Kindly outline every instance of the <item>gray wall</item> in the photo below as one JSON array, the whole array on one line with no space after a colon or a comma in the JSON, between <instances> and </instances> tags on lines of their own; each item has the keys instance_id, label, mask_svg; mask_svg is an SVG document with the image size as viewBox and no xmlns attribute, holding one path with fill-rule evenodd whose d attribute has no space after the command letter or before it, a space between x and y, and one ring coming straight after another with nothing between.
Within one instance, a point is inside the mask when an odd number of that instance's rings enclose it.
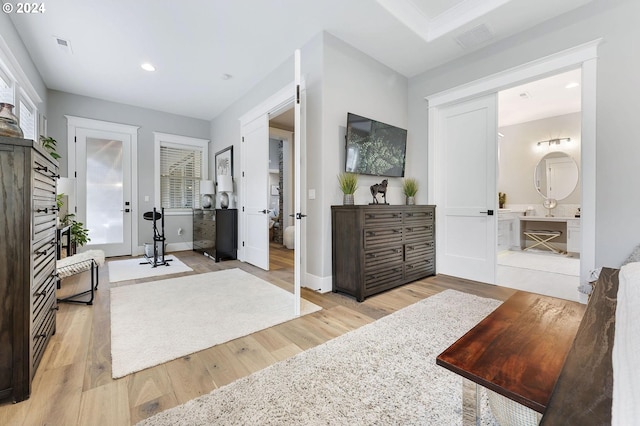
<instances>
[{"instance_id":1,"label":"gray wall","mask_svg":"<svg viewBox=\"0 0 640 426\"><path fill-rule=\"evenodd\" d=\"M581 113L572 113L508 126L500 127L499 131L505 136L499 139L499 167L498 190L507 194L507 205L517 204L522 205L534 205L542 203L543 198L535 189L533 176L534 170L541 158L550 152L559 151L564 152L572 157L580 170L580 135ZM563 200L559 200L558 204L581 204L580 192L581 186L579 182L573 192ZM571 142L559 146L553 145L550 150L548 145L537 146L535 142L557 138L567 138L571 138Z\"/></svg>"},{"instance_id":2,"label":"gray wall","mask_svg":"<svg viewBox=\"0 0 640 426\"><path fill-rule=\"evenodd\" d=\"M597 81L597 102L596 237L596 266L618 266L640 241L640 198L629 196L629 189L640 187L640 175L637 171L640 154L640 128L637 124L637 115L640 110L640 97L636 96L640 82L640 50L638 44L640 29L637 19L640 14L640 3L636 0L595 0L587 5L460 59L409 80L409 136L421 144L419 155L422 161L426 161L427 122L428 112L424 97L557 52L602 37L603 41L598 48Z\"/></svg>"},{"instance_id":3,"label":"gray wall","mask_svg":"<svg viewBox=\"0 0 640 426\"><path fill-rule=\"evenodd\" d=\"M58 152L63 156L60 160L62 176L67 176L67 121L64 115L69 115L135 126L139 126L137 151L138 159L138 199L133 201L138 206L138 233L139 245L152 241L152 223L142 219L142 214L153 209L154 191L154 177L156 172L154 168L154 132L160 132L205 139L210 139L210 123L206 121L107 101L51 90L48 95L49 109L49 135L58 141ZM167 216L165 222L165 234L168 244L192 242L192 216ZM180 226L185 232L179 236L177 230ZM144 202L144 195L149 195L151 201Z\"/></svg>"}]
</instances>

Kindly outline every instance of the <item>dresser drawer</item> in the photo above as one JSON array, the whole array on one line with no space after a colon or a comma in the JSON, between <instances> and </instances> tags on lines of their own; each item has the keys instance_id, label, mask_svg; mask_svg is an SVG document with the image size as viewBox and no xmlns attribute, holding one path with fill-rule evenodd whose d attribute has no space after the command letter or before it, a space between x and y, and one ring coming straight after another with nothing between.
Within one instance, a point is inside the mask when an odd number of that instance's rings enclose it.
<instances>
[{"instance_id":1,"label":"dresser drawer","mask_svg":"<svg viewBox=\"0 0 640 426\"><path fill-rule=\"evenodd\" d=\"M404 220L405 224L412 222L426 222L424 221L433 222L434 220L434 213L435 213L433 209L425 209L423 210L419 210L404 212Z\"/></svg>"},{"instance_id":2,"label":"dresser drawer","mask_svg":"<svg viewBox=\"0 0 640 426\"><path fill-rule=\"evenodd\" d=\"M366 250L376 248L382 245L396 245L402 243L402 228L400 225L393 227L367 228L363 230L364 249Z\"/></svg>"},{"instance_id":3,"label":"dresser drawer","mask_svg":"<svg viewBox=\"0 0 640 426\"><path fill-rule=\"evenodd\" d=\"M364 254L365 271L371 271L375 269L386 268L394 264L402 263L403 259L403 254L402 245L375 250L367 250Z\"/></svg>"},{"instance_id":4,"label":"dresser drawer","mask_svg":"<svg viewBox=\"0 0 640 426\"><path fill-rule=\"evenodd\" d=\"M41 322L37 328L36 327L32 328L33 332L31 341L33 358L32 359L32 373L34 373L44 353L44 351L48 342L55 330L55 297L48 302L43 311L43 317Z\"/></svg>"},{"instance_id":5,"label":"dresser drawer","mask_svg":"<svg viewBox=\"0 0 640 426\"><path fill-rule=\"evenodd\" d=\"M398 224L402 223L402 212L397 210L389 210L385 209L380 211L375 210L375 211L370 210L364 212L364 225L368 227L378 225L389 226L397 223Z\"/></svg>"},{"instance_id":6,"label":"dresser drawer","mask_svg":"<svg viewBox=\"0 0 640 426\"><path fill-rule=\"evenodd\" d=\"M365 272L365 294L371 294L380 291L381 287L397 286L402 279L403 271L402 265L398 265L390 268L372 272Z\"/></svg>"},{"instance_id":7,"label":"dresser drawer","mask_svg":"<svg viewBox=\"0 0 640 426\"><path fill-rule=\"evenodd\" d=\"M404 239L405 243L409 243L421 240L429 239L433 239L434 233L434 223L421 223L419 224L409 225L405 225L404 230Z\"/></svg>"},{"instance_id":8,"label":"dresser drawer","mask_svg":"<svg viewBox=\"0 0 640 426\"><path fill-rule=\"evenodd\" d=\"M31 314L33 329L38 329L53 306L52 301L55 301L55 296L57 277L53 276L49 276L36 290L32 292L32 310Z\"/></svg>"},{"instance_id":9,"label":"dresser drawer","mask_svg":"<svg viewBox=\"0 0 640 426\"><path fill-rule=\"evenodd\" d=\"M434 274L435 270L435 259L432 257L428 258L405 263L405 279L407 282L422 278L426 276Z\"/></svg>"},{"instance_id":10,"label":"dresser drawer","mask_svg":"<svg viewBox=\"0 0 640 426\"><path fill-rule=\"evenodd\" d=\"M434 256L434 249L435 245L434 241L422 241L418 242L410 243L405 244L405 262L411 262L421 260Z\"/></svg>"},{"instance_id":11,"label":"dresser drawer","mask_svg":"<svg viewBox=\"0 0 640 426\"><path fill-rule=\"evenodd\" d=\"M55 199L56 193L56 188L57 168L44 157L37 153L34 156L33 167L34 171L33 180L33 197L38 198Z\"/></svg>"}]
</instances>

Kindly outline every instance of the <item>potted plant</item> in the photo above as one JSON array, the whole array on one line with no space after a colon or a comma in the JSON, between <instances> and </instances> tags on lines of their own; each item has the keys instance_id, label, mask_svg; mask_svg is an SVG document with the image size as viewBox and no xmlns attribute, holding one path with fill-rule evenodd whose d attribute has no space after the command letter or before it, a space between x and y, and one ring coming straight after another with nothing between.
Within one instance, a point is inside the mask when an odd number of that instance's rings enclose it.
<instances>
[{"instance_id":1,"label":"potted plant","mask_svg":"<svg viewBox=\"0 0 640 426\"><path fill-rule=\"evenodd\" d=\"M84 227L83 223L76 221L74 214L68 214L64 217L62 222L64 226L71 225L70 234L71 232L71 243L74 249L70 252L75 252L77 248L82 246L91 240L88 235L89 230Z\"/></svg>"},{"instance_id":2,"label":"potted plant","mask_svg":"<svg viewBox=\"0 0 640 426\"><path fill-rule=\"evenodd\" d=\"M499 201L499 208L501 209L505 207L506 201L506 193L501 192L500 191L498 195Z\"/></svg>"},{"instance_id":3,"label":"potted plant","mask_svg":"<svg viewBox=\"0 0 640 426\"><path fill-rule=\"evenodd\" d=\"M343 193L343 205L354 205L354 194L357 189L358 178L357 174L345 172L338 175L338 180L340 188Z\"/></svg>"},{"instance_id":4,"label":"potted plant","mask_svg":"<svg viewBox=\"0 0 640 426\"><path fill-rule=\"evenodd\" d=\"M57 141L51 137L46 137L42 135L40 135L40 142L44 149L49 153L52 158L56 159L56 160L61 158L60 153L59 155L56 151Z\"/></svg>"},{"instance_id":5,"label":"potted plant","mask_svg":"<svg viewBox=\"0 0 640 426\"><path fill-rule=\"evenodd\" d=\"M406 197L406 205L415 205L415 196L419 188L417 180L413 178L408 178L403 180L403 192Z\"/></svg>"}]
</instances>

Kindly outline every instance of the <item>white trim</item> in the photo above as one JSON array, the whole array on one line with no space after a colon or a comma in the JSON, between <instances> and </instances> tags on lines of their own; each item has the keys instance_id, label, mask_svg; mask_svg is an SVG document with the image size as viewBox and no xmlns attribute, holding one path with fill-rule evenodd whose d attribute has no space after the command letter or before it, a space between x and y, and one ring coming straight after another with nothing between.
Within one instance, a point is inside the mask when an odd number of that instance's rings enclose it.
<instances>
[{"instance_id":1,"label":"white trim","mask_svg":"<svg viewBox=\"0 0 640 426\"><path fill-rule=\"evenodd\" d=\"M542 77L551 73L557 73L565 69L574 68L586 61L597 57L597 47L603 38L599 38L590 42L564 50L548 56L491 75L426 97L430 108L462 100L496 91Z\"/></svg>"},{"instance_id":2,"label":"white trim","mask_svg":"<svg viewBox=\"0 0 640 426\"><path fill-rule=\"evenodd\" d=\"M107 131L111 132L124 134L130 136L131 146L131 214L132 218L131 222L131 243L132 251L138 244L138 163L137 159L138 153L138 132L139 126L130 125L85 118L68 115L65 115L67 122L67 176L75 175L76 167L75 138L77 129L82 128L86 129ZM69 211L75 211L75 205L69 204Z\"/></svg>"},{"instance_id":3,"label":"white trim","mask_svg":"<svg viewBox=\"0 0 640 426\"><path fill-rule=\"evenodd\" d=\"M428 101L428 178L428 203L437 205L443 195L437 191L440 172L436 160L440 141L438 125L440 112L438 107L491 93L523 83L561 72L568 69L582 67L582 105L581 156L582 213L581 228L581 283L588 282L589 271L595 268L596 224L595 220L596 204L596 122L597 48L602 39L592 41L504 71L425 97ZM436 221L436 234L442 225ZM436 269L438 263L436 258Z\"/></svg>"},{"instance_id":4,"label":"white trim","mask_svg":"<svg viewBox=\"0 0 640 426\"><path fill-rule=\"evenodd\" d=\"M202 166L201 175L203 180L207 180L208 176L209 150L208 152L209 140L154 131L154 205L161 206L160 183L160 146L166 146L180 148L189 147L193 147L202 151ZM190 211L178 209L168 209L165 214L168 216L191 215Z\"/></svg>"},{"instance_id":5,"label":"white trim","mask_svg":"<svg viewBox=\"0 0 640 426\"><path fill-rule=\"evenodd\" d=\"M322 277L308 273L304 273L304 281L301 285L306 288L316 291L320 293L327 293L332 291L332 276Z\"/></svg>"},{"instance_id":6,"label":"white trim","mask_svg":"<svg viewBox=\"0 0 640 426\"><path fill-rule=\"evenodd\" d=\"M295 95L295 89L294 82L291 82L260 104L250 110L239 118L241 127L265 114L271 114L284 108L287 104L292 103Z\"/></svg>"}]
</instances>

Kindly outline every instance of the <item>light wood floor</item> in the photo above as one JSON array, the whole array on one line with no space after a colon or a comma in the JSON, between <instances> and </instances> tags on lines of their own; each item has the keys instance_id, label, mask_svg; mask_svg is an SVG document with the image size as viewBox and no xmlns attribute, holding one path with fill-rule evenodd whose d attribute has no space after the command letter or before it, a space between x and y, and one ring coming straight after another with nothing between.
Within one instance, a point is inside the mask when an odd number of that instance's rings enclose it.
<instances>
[{"instance_id":1,"label":"light wood floor","mask_svg":"<svg viewBox=\"0 0 640 426\"><path fill-rule=\"evenodd\" d=\"M18 404L0 401L0 425L129 425L215 389L375 320L446 289L453 289L505 301L514 290L443 276L437 276L415 282L366 299L362 304L351 297L335 293L321 294L302 288L303 297L324 308L320 311L291 321L116 380L111 378L109 288L116 285L108 282L108 264L100 269L100 286L93 306L61 304L57 317L57 332L50 342L34 379L31 398ZM189 251L173 253L195 271L186 275L232 268L240 268L284 288L293 289L293 251L271 244L271 271L267 272L238 261L215 262L197 253ZM59 297L77 291L76 286L86 286L88 275L81 275L65 279ZM159 278L118 282L118 286L134 284Z\"/></svg>"}]
</instances>

